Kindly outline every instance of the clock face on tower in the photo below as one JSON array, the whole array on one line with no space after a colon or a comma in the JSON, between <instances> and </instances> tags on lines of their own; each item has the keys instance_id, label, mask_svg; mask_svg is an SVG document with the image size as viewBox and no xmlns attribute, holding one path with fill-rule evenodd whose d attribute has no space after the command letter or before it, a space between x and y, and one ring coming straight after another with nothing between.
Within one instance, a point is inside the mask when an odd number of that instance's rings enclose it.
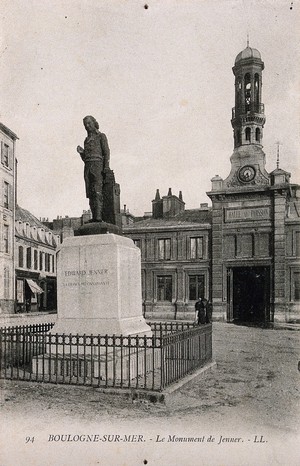
<instances>
[{"instance_id":1,"label":"clock face on tower","mask_svg":"<svg viewBox=\"0 0 300 466\"><path fill-rule=\"evenodd\" d=\"M250 165L246 165L240 169L238 174L239 178L242 182L249 182L253 180L255 176L256 172L254 167Z\"/></svg>"}]
</instances>

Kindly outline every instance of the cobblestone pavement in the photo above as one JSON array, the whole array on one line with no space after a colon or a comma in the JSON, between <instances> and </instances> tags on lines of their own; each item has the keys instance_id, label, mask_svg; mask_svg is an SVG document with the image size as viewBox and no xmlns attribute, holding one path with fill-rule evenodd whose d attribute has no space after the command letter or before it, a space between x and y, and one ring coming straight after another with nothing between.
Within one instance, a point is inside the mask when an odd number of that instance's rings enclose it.
<instances>
[{"instance_id":1,"label":"cobblestone pavement","mask_svg":"<svg viewBox=\"0 0 300 466\"><path fill-rule=\"evenodd\" d=\"M299 389L300 373L298 369L300 342L300 331L274 330L213 323L213 350L217 368L180 389L177 393L171 396L167 404L153 404L147 401L133 401L120 396L104 395L91 388L42 384L1 380L1 426L0 435L4 460L0 461L1 466L31 464L39 458L44 460L33 464L66 465L104 464L125 465L199 465L300 465L299 444L299 426L300 414ZM91 441L75 435L99 435L101 440ZM140 434L140 438L128 438L128 434ZM105 434L120 435L119 439L115 437L105 438ZM59 437L65 433L71 437Z\"/></svg>"}]
</instances>

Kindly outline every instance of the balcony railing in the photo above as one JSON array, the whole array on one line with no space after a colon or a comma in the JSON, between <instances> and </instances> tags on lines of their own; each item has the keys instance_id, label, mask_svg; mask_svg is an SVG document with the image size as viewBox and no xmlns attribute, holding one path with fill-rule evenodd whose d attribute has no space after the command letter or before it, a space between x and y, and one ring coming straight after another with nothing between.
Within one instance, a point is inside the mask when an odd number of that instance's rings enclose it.
<instances>
[{"instance_id":1,"label":"balcony railing","mask_svg":"<svg viewBox=\"0 0 300 466\"><path fill-rule=\"evenodd\" d=\"M234 119L239 116L247 114L264 114L264 104L256 104L252 103L248 106L244 105L242 105L239 107L233 107L232 110L232 119Z\"/></svg>"}]
</instances>

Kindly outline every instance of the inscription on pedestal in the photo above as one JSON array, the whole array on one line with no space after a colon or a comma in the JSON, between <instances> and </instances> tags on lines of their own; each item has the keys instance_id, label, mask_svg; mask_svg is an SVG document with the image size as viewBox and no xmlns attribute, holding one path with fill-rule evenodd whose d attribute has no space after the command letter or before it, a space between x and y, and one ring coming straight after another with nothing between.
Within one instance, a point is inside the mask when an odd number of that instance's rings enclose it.
<instances>
[{"instance_id":1,"label":"inscription on pedestal","mask_svg":"<svg viewBox=\"0 0 300 466\"><path fill-rule=\"evenodd\" d=\"M94 275L99 275L106 274L108 273L108 269L99 269L97 270L69 270L63 271L63 275L66 276L75 276Z\"/></svg>"},{"instance_id":2,"label":"inscription on pedestal","mask_svg":"<svg viewBox=\"0 0 300 466\"><path fill-rule=\"evenodd\" d=\"M62 284L63 287L67 287L90 286L108 286L110 283L108 277L108 269L99 269L95 270L64 270L62 274L63 280L67 277L72 279L72 281L64 281ZM74 281L77 277L79 281ZM96 279L99 277L99 280Z\"/></svg>"}]
</instances>

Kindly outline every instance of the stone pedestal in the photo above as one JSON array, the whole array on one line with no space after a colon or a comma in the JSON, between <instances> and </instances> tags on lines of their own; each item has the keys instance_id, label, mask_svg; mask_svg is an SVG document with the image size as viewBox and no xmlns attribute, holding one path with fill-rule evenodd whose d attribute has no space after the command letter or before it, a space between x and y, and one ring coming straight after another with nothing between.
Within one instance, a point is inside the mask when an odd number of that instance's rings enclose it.
<instances>
[{"instance_id":1,"label":"stone pedestal","mask_svg":"<svg viewBox=\"0 0 300 466\"><path fill-rule=\"evenodd\" d=\"M58 319L51 332L60 334L113 335L144 335L151 336L151 329L146 323L142 314L141 273L140 252L131 239L110 233L104 234L70 237L65 239L58 253L57 268Z\"/></svg>"}]
</instances>

